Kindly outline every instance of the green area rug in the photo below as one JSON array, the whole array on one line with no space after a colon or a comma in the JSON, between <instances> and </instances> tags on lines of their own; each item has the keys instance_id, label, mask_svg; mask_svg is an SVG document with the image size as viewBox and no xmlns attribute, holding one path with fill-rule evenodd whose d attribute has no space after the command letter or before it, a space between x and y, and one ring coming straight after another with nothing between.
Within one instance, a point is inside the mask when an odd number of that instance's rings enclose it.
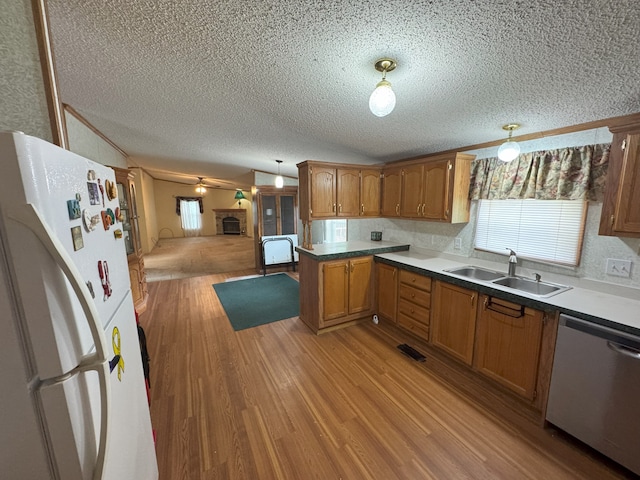
<instances>
[{"instance_id":1,"label":"green area rug","mask_svg":"<svg viewBox=\"0 0 640 480\"><path fill-rule=\"evenodd\" d=\"M270 275L213 284L214 289L235 331L241 330L297 316L299 315L299 283L284 272Z\"/></svg>"}]
</instances>

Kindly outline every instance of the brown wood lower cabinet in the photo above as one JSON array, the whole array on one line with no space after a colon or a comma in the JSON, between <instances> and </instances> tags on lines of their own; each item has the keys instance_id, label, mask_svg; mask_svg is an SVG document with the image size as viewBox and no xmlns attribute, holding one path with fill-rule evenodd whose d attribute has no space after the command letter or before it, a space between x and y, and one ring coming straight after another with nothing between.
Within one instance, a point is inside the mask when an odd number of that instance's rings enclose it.
<instances>
[{"instance_id":1,"label":"brown wood lower cabinet","mask_svg":"<svg viewBox=\"0 0 640 480\"><path fill-rule=\"evenodd\" d=\"M397 322L400 326L410 331L419 337L428 340L429 336L431 297L431 278L405 270L400 270L399 274L398 293Z\"/></svg>"},{"instance_id":2,"label":"brown wood lower cabinet","mask_svg":"<svg viewBox=\"0 0 640 480\"><path fill-rule=\"evenodd\" d=\"M397 281L398 269L390 265L380 263L376 263L377 309L377 315L396 324L397 294Z\"/></svg>"},{"instance_id":3,"label":"brown wood lower cabinet","mask_svg":"<svg viewBox=\"0 0 640 480\"><path fill-rule=\"evenodd\" d=\"M460 287L441 281L435 281L431 329L431 341L433 345L442 349L454 357L469 365L472 364L474 348L477 302L478 292Z\"/></svg>"},{"instance_id":4,"label":"brown wood lower cabinet","mask_svg":"<svg viewBox=\"0 0 640 480\"><path fill-rule=\"evenodd\" d=\"M363 318L373 313L373 296L372 292L373 268L373 256L366 256L330 261L318 262L305 255L300 255L300 317L311 329L317 333L325 329Z\"/></svg>"},{"instance_id":5,"label":"brown wood lower cabinet","mask_svg":"<svg viewBox=\"0 0 640 480\"><path fill-rule=\"evenodd\" d=\"M482 306L478 316L475 367L478 371L527 399L533 400L535 396L543 326L544 313L521 305L483 295L481 300Z\"/></svg>"}]
</instances>

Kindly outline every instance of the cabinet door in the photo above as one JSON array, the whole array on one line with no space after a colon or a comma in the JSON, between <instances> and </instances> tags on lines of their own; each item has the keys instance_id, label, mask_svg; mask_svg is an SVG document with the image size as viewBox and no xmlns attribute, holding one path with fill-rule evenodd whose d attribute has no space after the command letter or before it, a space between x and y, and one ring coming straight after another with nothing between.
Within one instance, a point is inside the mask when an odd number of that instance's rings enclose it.
<instances>
[{"instance_id":1,"label":"cabinet door","mask_svg":"<svg viewBox=\"0 0 640 480\"><path fill-rule=\"evenodd\" d=\"M386 264L376 263L377 285L377 314L396 323L397 295L397 268Z\"/></svg>"},{"instance_id":2,"label":"cabinet door","mask_svg":"<svg viewBox=\"0 0 640 480\"><path fill-rule=\"evenodd\" d=\"M530 399L534 398L538 369L542 331L543 317L543 312L538 311L505 301L493 299L487 296L482 297L482 311L479 317L476 348L476 368L482 373L524 397Z\"/></svg>"},{"instance_id":3,"label":"cabinet door","mask_svg":"<svg viewBox=\"0 0 640 480\"><path fill-rule=\"evenodd\" d=\"M423 193L423 165L412 165L404 168L402 175L401 202L400 206L401 216L413 218L421 216Z\"/></svg>"},{"instance_id":4,"label":"cabinet door","mask_svg":"<svg viewBox=\"0 0 640 480\"><path fill-rule=\"evenodd\" d=\"M471 365L473 357L474 338L475 334L477 293L473 291L450 284L438 281L435 288L434 301L431 323L432 327L431 340L433 344L467 364Z\"/></svg>"},{"instance_id":5,"label":"cabinet door","mask_svg":"<svg viewBox=\"0 0 640 480\"><path fill-rule=\"evenodd\" d=\"M337 216L350 217L358 216L360 209L360 175L359 170L347 169L337 169L337 206L336 208Z\"/></svg>"},{"instance_id":6,"label":"cabinet door","mask_svg":"<svg viewBox=\"0 0 640 480\"><path fill-rule=\"evenodd\" d=\"M402 181L402 168L394 168L392 169L386 169L383 171L382 184L382 191L381 214L386 217L396 217L400 216L401 191Z\"/></svg>"},{"instance_id":7,"label":"cabinet door","mask_svg":"<svg viewBox=\"0 0 640 480\"><path fill-rule=\"evenodd\" d=\"M348 310L350 314L368 311L372 310L372 302L371 285L373 266L373 258L370 256L352 259L349 263L349 273Z\"/></svg>"},{"instance_id":8,"label":"cabinet door","mask_svg":"<svg viewBox=\"0 0 640 480\"><path fill-rule=\"evenodd\" d=\"M143 301L144 297L144 293L143 286L141 280L141 273L137 264L135 263L129 263L129 273L132 298L134 305Z\"/></svg>"},{"instance_id":9,"label":"cabinet door","mask_svg":"<svg viewBox=\"0 0 640 480\"><path fill-rule=\"evenodd\" d=\"M264 194L260 196L260 204L261 236L278 235L277 206L276 195L268 195Z\"/></svg>"},{"instance_id":10,"label":"cabinet door","mask_svg":"<svg viewBox=\"0 0 640 480\"><path fill-rule=\"evenodd\" d=\"M424 207L422 210L422 217L435 220L448 220L449 216L449 208L448 204L449 190L449 185L448 176L450 162L446 161L437 161L439 162L428 163L424 165Z\"/></svg>"},{"instance_id":11,"label":"cabinet door","mask_svg":"<svg viewBox=\"0 0 640 480\"><path fill-rule=\"evenodd\" d=\"M310 178L311 213L313 218L332 217L336 217L336 169L316 166L313 166Z\"/></svg>"},{"instance_id":12,"label":"cabinet door","mask_svg":"<svg viewBox=\"0 0 640 480\"><path fill-rule=\"evenodd\" d=\"M322 279L323 292L322 299L323 303L322 318L325 321L339 318L348 315L349 262L341 260L333 262L326 262L322 264Z\"/></svg>"},{"instance_id":13,"label":"cabinet door","mask_svg":"<svg viewBox=\"0 0 640 480\"><path fill-rule=\"evenodd\" d=\"M361 170L360 175L360 216L371 216L376 217L380 215L380 193L381 187L380 170Z\"/></svg>"},{"instance_id":14,"label":"cabinet door","mask_svg":"<svg viewBox=\"0 0 640 480\"><path fill-rule=\"evenodd\" d=\"M627 135L620 182L620 185L617 192L617 198L615 212L614 230L615 232L640 234L640 133Z\"/></svg>"}]
</instances>

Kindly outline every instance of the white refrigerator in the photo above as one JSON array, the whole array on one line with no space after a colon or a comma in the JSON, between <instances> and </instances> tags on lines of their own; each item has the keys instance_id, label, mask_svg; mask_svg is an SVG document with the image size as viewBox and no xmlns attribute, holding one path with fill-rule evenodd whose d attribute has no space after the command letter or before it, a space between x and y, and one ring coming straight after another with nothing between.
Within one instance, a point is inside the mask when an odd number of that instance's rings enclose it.
<instances>
[{"instance_id":1,"label":"white refrigerator","mask_svg":"<svg viewBox=\"0 0 640 480\"><path fill-rule=\"evenodd\" d=\"M0 140L0 477L10 479L118 479L155 480L158 476L154 444L123 236L123 219L113 170L41 140L18 132L1 132Z\"/></svg>"}]
</instances>

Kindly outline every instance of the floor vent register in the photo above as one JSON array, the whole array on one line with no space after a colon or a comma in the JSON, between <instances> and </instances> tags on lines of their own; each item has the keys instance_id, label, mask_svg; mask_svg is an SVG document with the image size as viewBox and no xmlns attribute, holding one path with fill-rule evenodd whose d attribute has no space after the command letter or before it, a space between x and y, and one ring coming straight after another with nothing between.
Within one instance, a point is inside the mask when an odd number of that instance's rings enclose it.
<instances>
[{"instance_id":1,"label":"floor vent register","mask_svg":"<svg viewBox=\"0 0 640 480\"><path fill-rule=\"evenodd\" d=\"M418 351L412 347L406 344L401 344L396 347L401 351L401 352L417 361L422 362L426 361L426 357L423 355Z\"/></svg>"}]
</instances>

